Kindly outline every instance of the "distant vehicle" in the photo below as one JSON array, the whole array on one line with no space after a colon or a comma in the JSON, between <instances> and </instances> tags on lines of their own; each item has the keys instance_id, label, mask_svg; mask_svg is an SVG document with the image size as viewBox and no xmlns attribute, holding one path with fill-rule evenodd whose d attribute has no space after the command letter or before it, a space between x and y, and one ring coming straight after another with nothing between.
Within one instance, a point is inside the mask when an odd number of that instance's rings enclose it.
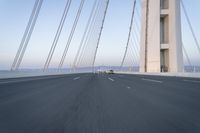
<instances>
[{"instance_id":1,"label":"distant vehicle","mask_svg":"<svg viewBox=\"0 0 200 133\"><path fill-rule=\"evenodd\" d=\"M114 74L114 70L110 70L109 69L108 74Z\"/></svg>"}]
</instances>

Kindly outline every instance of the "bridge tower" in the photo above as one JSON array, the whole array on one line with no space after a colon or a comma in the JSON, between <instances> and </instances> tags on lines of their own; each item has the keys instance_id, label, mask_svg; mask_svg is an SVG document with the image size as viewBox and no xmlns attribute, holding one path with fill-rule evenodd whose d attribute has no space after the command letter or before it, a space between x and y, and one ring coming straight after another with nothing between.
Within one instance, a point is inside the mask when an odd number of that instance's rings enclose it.
<instances>
[{"instance_id":1,"label":"bridge tower","mask_svg":"<svg viewBox=\"0 0 200 133\"><path fill-rule=\"evenodd\" d=\"M180 0L141 0L142 2L142 25L140 45L141 45L140 66L140 72L182 72L183 70L183 59L182 46L181 25L180 4Z\"/></svg>"}]
</instances>

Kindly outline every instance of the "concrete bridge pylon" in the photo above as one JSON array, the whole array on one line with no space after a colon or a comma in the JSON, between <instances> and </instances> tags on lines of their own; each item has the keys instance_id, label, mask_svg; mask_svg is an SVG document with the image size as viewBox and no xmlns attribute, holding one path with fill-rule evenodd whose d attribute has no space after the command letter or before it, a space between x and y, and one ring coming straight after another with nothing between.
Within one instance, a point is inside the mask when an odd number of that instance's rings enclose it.
<instances>
[{"instance_id":1,"label":"concrete bridge pylon","mask_svg":"<svg viewBox=\"0 0 200 133\"><path fill-rule=\"evenodd\" d=\"M140 72L183 72L183 55L182 48L181 17L180 0L142 0L142 16L141 27L142 25L141 33L141 37L140 44L141 48L140 55Z\"/></svg>"}]
</instances>

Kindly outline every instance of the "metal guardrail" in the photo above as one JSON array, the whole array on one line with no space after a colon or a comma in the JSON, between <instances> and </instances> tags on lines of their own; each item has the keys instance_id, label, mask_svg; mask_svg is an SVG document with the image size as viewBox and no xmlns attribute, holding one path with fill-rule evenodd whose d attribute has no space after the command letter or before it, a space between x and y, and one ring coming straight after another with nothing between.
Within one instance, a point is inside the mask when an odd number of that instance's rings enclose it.
<instances>
[{"instance_id":1,"label":"metal guardrail","mask_svg":"<svg viewBox=\"0 0 200 133\"><path fill-rule=\"evenodd\" d=\"M184 72L185 72L188 73L186 72L195 73L200 73L200 66L185 66L184 68Z\"/></svg>"},{"instance_id":2,"label":"metal guardrail","mask_svg":"<svg viewBox=\"0 0 200 133\"><path fill-rule=\"evenodd\" d=\"M184 73L200 73L200 66L185 66L184 69ZM139 72L139 67L122 67L124 68L119 70L117 69L113 69L116 71L132 72Z\"/></svg>"}]
</instances>

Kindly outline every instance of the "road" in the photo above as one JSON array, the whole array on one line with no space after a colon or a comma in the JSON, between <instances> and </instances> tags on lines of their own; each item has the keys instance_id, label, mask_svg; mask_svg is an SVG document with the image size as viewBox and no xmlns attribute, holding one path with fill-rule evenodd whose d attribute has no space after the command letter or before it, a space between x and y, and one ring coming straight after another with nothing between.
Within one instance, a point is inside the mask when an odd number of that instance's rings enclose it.
<instances>
[{"instance_id":1,"label":"road","mask_svg":"<svg viewBox=\"0 0 200 133\"><path fill-rule=\"evenodd\" d=\"M6 79L0 79L0 133L200 133L200 79L169 77L134 75L112 74L87 74L80 74L53 76L36 77L30 78Z\"/></svg>"}]
</instances>

